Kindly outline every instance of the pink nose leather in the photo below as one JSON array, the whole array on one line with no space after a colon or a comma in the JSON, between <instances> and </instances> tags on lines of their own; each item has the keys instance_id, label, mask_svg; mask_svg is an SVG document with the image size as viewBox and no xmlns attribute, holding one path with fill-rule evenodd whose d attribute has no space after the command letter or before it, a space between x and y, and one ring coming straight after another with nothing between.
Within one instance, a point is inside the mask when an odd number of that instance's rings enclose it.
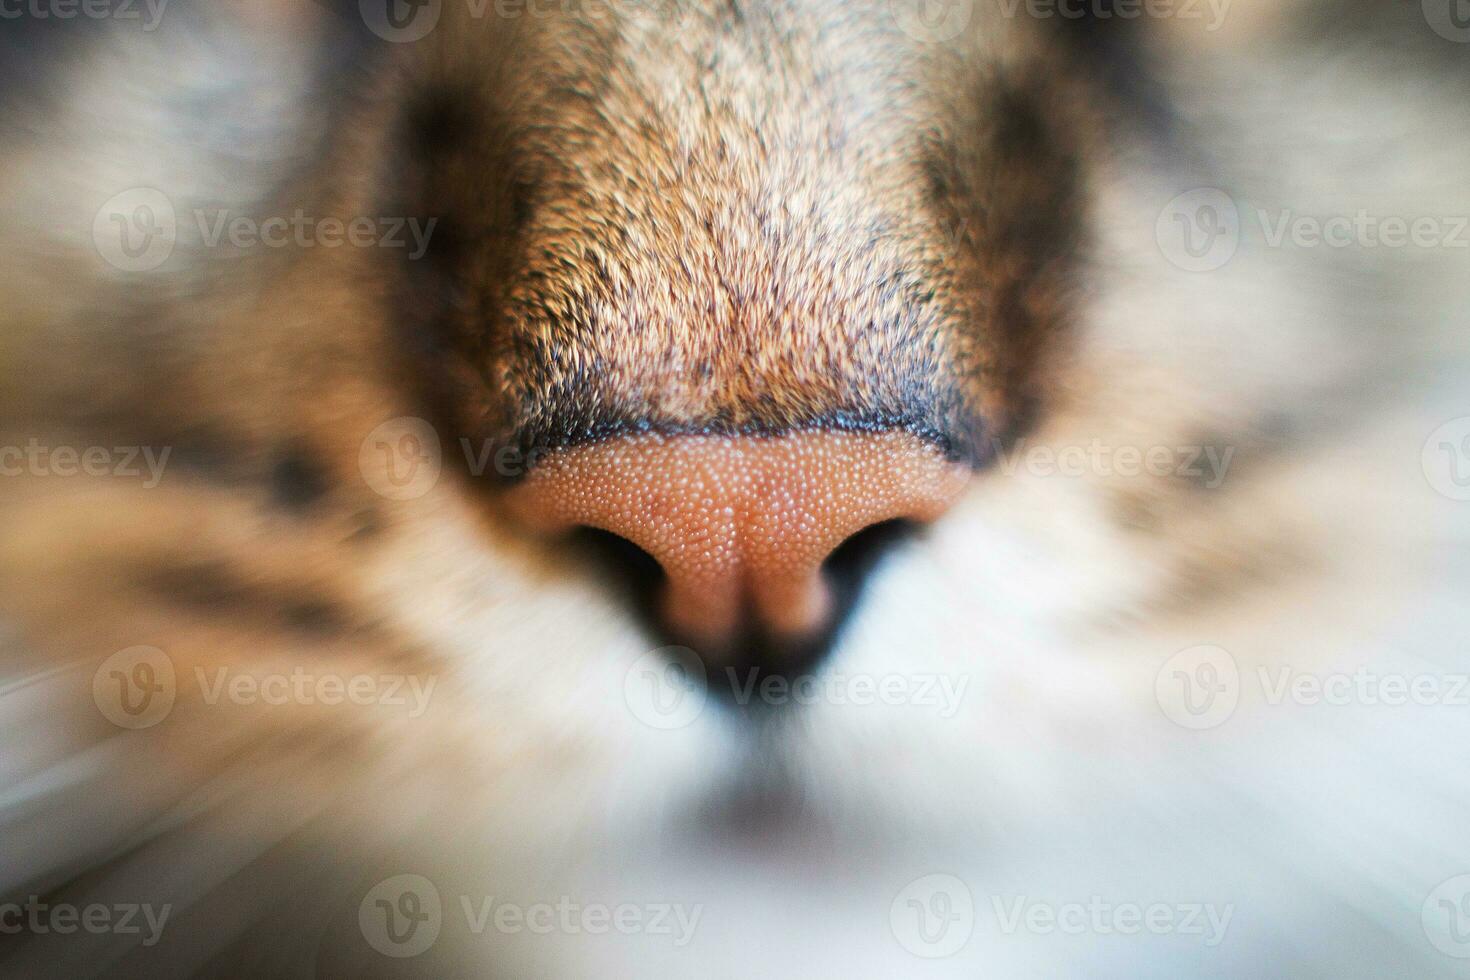
<instances>
[{"instance_id":1,"label":"pink nose leather","mask_svg":"<svg viewBox=\"0 0 1470 980\"><path fill-rule=\"evenodd\" d=\"M744 626L756 626L775 638L798 641L821 632L833 615L833 602L822 566L833 550L862 529L894 519L932 520L944 512L964 488L968 471L922 440L905 432L803 431L780 436L640 435L564 450L545 458L510 495L511 509L522 521L551 532L581 526L603 529L637 544L660 563L668 579L661 610L669 628L691 642L718 647L730 642Z\"/></svg>"}]
</instances>

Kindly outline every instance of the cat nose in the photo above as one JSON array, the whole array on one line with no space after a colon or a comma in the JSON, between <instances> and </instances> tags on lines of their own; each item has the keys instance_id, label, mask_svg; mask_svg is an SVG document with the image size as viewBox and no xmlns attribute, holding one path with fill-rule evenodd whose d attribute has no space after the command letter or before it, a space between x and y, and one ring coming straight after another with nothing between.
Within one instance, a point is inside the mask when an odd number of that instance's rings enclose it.
<instances>
[{"instance_id":1,"label":"cat nose","mask_svg":"<svg viewBox=\"0 0 1470 980\"><path fill-rule=\"evenodd\" d=\"M745 436L641 434L558 451L544 458L510 494L510 507L520 520L544 530L599 529L629 540L657 560L665 575L658 611L669 633L700 650L723 651L743 636L758 635L784 645L803 645L830 628L836 613L833 591L824 566L835 549L864 529L898 520L929 522L942 514L963 490L969 470L926 441L905 431L859 432L816 430L774 435Z\"/></svg>"}]
</instances>

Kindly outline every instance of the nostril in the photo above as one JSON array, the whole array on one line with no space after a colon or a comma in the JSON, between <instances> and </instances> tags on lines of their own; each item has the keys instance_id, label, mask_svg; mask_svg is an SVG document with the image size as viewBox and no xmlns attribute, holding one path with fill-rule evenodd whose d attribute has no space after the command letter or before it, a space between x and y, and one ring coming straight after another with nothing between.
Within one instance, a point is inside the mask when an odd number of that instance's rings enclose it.
<instances>
[{"instance_id":1,"label":"nostril","mask_svg":"<svg viewBox=\"0 0 1470 980\"><path fill-rule=\"evenodd\" d=\"M832 553L826 564L825 569L838 594L838 602L844 612L851 609L871 573L890 551L917 533L920 526L917 522L905 519L897 519L879 523L868 527L849 538Z\"/></svg>"},{"instance_id":2,"label":"nostril","mask_svg":"<svg viewBox=\"0 0 1470 980\"><path fill-rule=\"evenodd\" d=\"M962 490L968 472L928 444L904 432L861 433L818 431L776 436L638 436L569 449L547 458L511 494L511 508L528 522L549 529L595 528L603 533L581 533L599 552L623 565L615 578L635 585L646 609L677 638L704 651L724 653L751 636L770 637L772 648L800 649L833 632L884 544L902 535L905 522L929 521L944 511Z\"/></svg>"},{"instance_id":3,"label":"nostril","mask_svg":"<svg viewBox=\"0 0 1470 980\"><path fill-rule=\"evenodd\" d=\"M822 567L832 591L832 611L822 632L798 644L783 644L759 623L749 623L728 647L723 658L727 666L744 664L752 671L779 661L783 673L798 674L816 660L841 633L860 599L870 575L890 551L917 533L920 525L908 520L893 520L871 526L850 537L831 554ZM660 602L669 581L658 561L644 549L628 539L601 529L582 527L571 535L572 545L603 572L601 576L636 613L646 627L670 643L688 641L688 637L670 633Z\"/></svg>"},{"instance_id":4,"label":"nostril","mask_svg":"<svg viewBox=\"0 0 1470 980\"><path fill-rule=\"evenodd\" d=\"M666 576L658 561L647 551L629 539L605 530L582 526L573 532L572 541L586 556L604 572L601 578L626 600L651 627L662 627L658 612L658 598L666 584Z\"/></svg>"}]
</instances>

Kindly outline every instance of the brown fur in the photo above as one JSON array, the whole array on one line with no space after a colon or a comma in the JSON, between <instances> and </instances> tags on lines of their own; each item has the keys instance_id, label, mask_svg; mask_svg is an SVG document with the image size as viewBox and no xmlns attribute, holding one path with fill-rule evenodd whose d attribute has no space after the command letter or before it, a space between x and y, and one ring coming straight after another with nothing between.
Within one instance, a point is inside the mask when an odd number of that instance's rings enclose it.
<instances>
[{"instance_id":1,"label":"brown fur","mask_svg":"<svg viewBox=\"0 0 1470 980\"><path fill-rule=\"evenodd\" d=\"M107 32L60 47L54 79L0 110L15 139L0 152L0 365L0 445L146 445L174 450L161 486L147 489L105 478L22 477L0 486L0 609L18 634L4 649L10 674L59 694L6 773L38 795L13 820L16 860L0 892L83 893L94 865L168 889L194 879L200 862L169 847L180 827L203 837L224 878L281 856L233 853L220 842L287 840L285 889L250 886L196 906L163 974L236 968L230 949L295 963L271 896L313 886L305 921L355 911L358 872L398 846L452 866L464 840L513 865L525 840L547 845L583 830L607 851L603 813L631 799L676 809L712 764L713 736L655 741L595 710L649 643L580 556L524 539L466 479L462 446L558 447L633 429L768 432L815 426L908 427L977 464L974 499L928 555L948 576L871 641L905 657L975 665L1007 651L987 630L1043 595L1033 631L1057 628L1071 645L1127 665L1225 634L1265 663L1293 583L1366 573L1417 583L1430 522L1385 526L1402 488L1340 487L1316 452L1390 445L1375 439L1365 377L1394 391L1411 364L1461 356L1453 338L1385 339L1364 303L1337 299L1344 282L1422 291L1429 320L1448 264L1339 266L1336 258L1242 255L1228 275L1189 278L1163 265L1151 235L1156 210L1174 193L1226 173L1273 188L1276 146L1292 144L1292 120L1253 129L1293 75L1262 72L1239 131L1211 115L1224 83L1149 95L1131 40L1093 49L1049 25L981 8L969 33L945 45L916 43L876 3L707 1L667 19L467 19L455 3L425 43L392 47L311 13L261 16L254 47L230 48L242 27L226 7L187 7L154 39ZM178 665L257 672L303 663L343 672L390 669L445 678L431 725L325 713L218 712L186 697L167 726L123 744L92 712L86 685L101 659L140 642L164 648ZM158 273L128 276L104 267L87 239L94 210L120 189L161 184L181 210L225 205L247 214L409 215L441 221L424 261L371 249L237 250L184 241ZM1217 493L1185 478L1002 479L994 455L1028 432L1039 441L1238 447L1232 484ZM365 438L384 420L424 415L439 429L447 475L422 499L396 502L373 492L358 466ZM997 797L1065 799L1066 788L991 785L989 773L1026 770L1022 740L988 720L955 740L1010 755L983 775L984 805L948 806L946 770L920 792L969 840ZM894 782L955 755L862 730L832 768ZM1052 719L1070 758L1111 732L1105 710ZM58 789L47 781L56 758L103 746L117 765ZM1392 588L1301 597L1318 616L1362 593L1391 606ZM1306 153L1285 192L1303 195L1333 163ZM987 568L995 525L1019 535L1004 569ZM243 72L239 102L221 96L211 77L226 68ZM65 963L54 949L18 943L19 963ZM645 760L654 788L622 780L628 759ZM1015 823L1059 834L1042 803ZM838 794L835 812L866 814L872 797ZM302 864L351 866L303 885ZM862 831L844 841L843 864L870 849ZM360 948L350 923L325 949ZM1209 146L1227 146L1250 164L1210 159ZM48 824L53 811L80 814L63 833ZM1037 554L1056 559L1046 575L1026 576ZM1017 684L1017 704L1055 694ZM1165 777L1193 778L1193 754Z\"/></svg>"},{"instance_id":2,"label":"brown fur","mask_svg":"<svg viewBox=\"0 0 1470 980\"><path fill-rule=\"evenodd\" d=\"M799 5L729 5L689 10L679 31L646 17L552 20L491 66L473 38L500 25L450 25L421 82L430 110L449 101L455 115L437 120L427 161L411 171L424 188L422 209L452 221L446 274L459 292L444 316L447 345L479 383L470 385L476 434L546 448L629 429L775 431L801 426L909 427L964 454L987 455L987 441L1009 433L1035 387L1040 338L1065 326L1083 218L1075 162L1090 134L1053 114L1064 100L1063 61L1026 38L989 41L1008 56L980 62L910 41L885 17L840 10L819 18Z\"/></svg>"}]
</instances>

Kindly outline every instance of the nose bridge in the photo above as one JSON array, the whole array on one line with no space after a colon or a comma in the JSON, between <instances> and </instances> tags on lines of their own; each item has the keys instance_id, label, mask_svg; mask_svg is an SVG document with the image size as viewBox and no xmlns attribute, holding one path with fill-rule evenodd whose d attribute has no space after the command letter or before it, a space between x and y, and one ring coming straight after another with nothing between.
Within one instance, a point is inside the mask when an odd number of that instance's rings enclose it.
<instances>
[{"instance_id":1,"label":"nose bridge","mask_svg":"<svg viewBox=\"0 0 1470 980\"><path fill-rule=\"evenodd\" d=\"M959 494L969 471L914 435L900 431L869 433L821 430L772 436L640 435L564 450L544 460L512 494L511 507L525 521L550 531L588 525L631 540L658 561L668 578L661 609L667 626L681 637L718 649L747 627L781 639L800 641L821 630L830 619L833 604L821 566L836 547L866 527L898 518L927 521L938 517Z\"/></svg>"}]
</instances>

